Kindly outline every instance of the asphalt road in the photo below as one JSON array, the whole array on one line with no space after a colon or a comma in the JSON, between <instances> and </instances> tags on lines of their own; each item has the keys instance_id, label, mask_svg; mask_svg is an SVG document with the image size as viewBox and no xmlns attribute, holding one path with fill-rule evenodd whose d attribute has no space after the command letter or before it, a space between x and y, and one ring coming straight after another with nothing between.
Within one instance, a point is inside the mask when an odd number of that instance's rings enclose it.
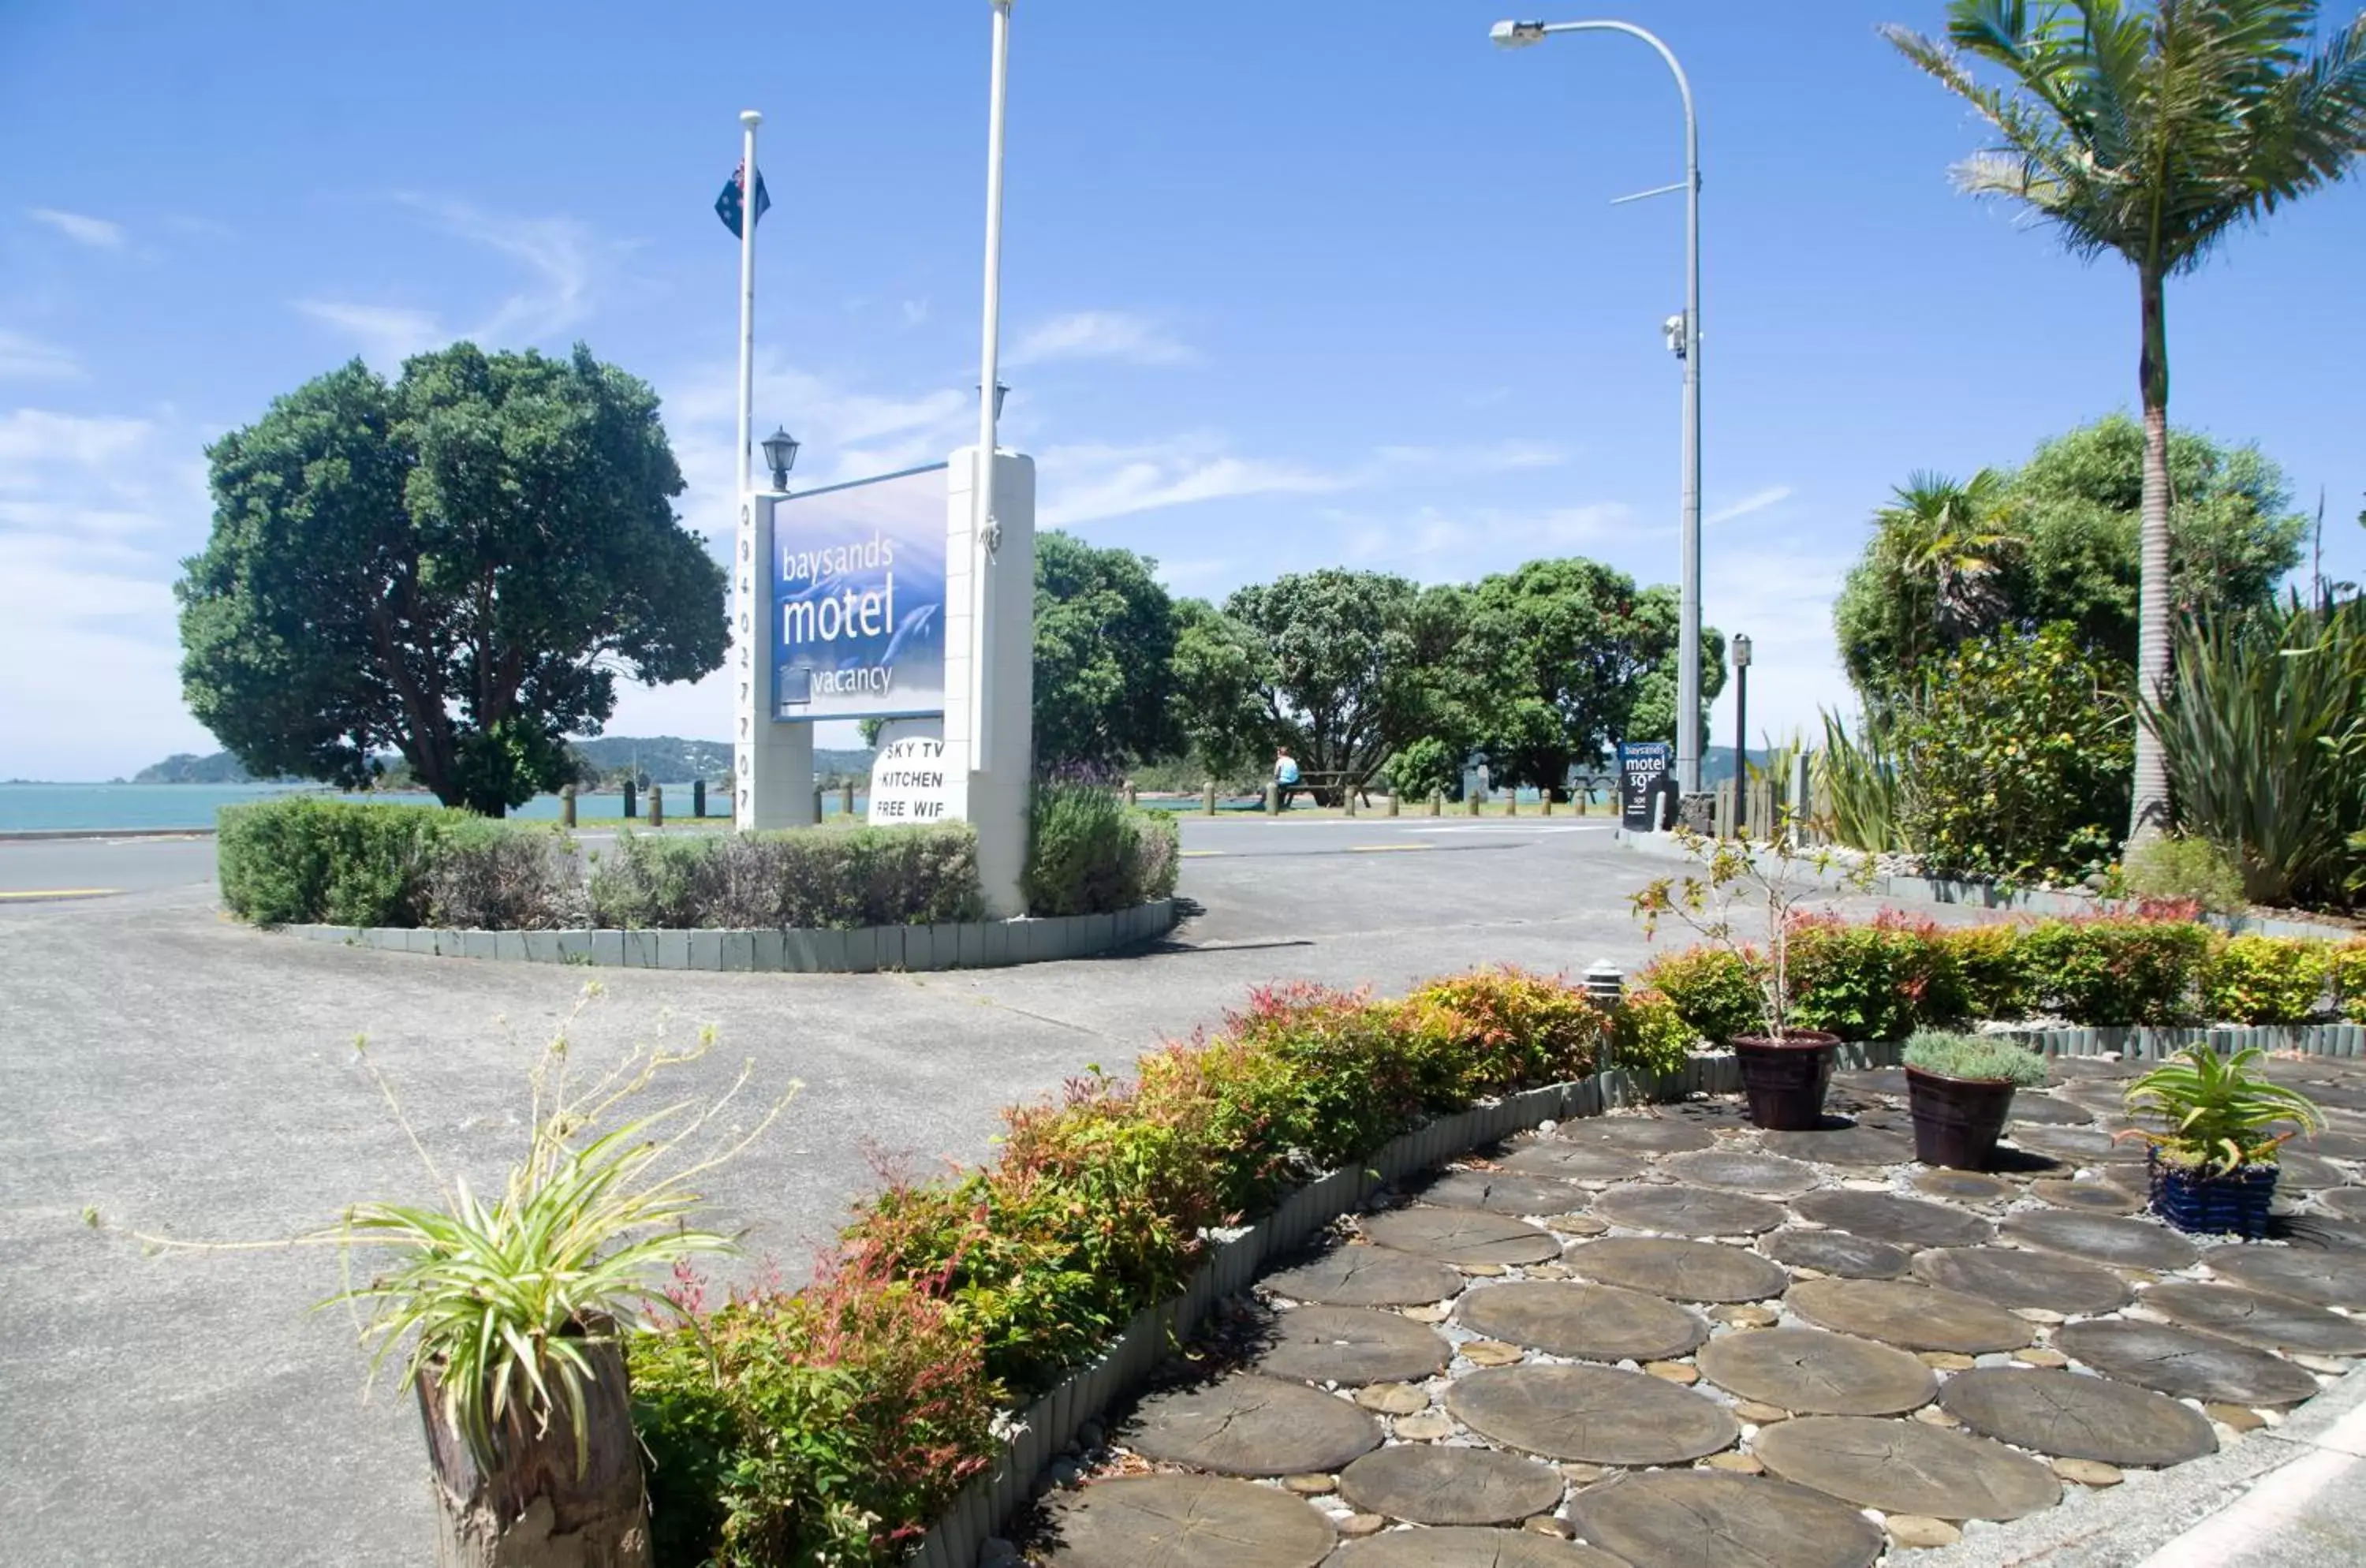
<instances>
[{"instance_id":1,"label":"asphalt road","mask_svg":"<svg viewBox=\"0 0 2366 1568\"><path fill-rule=\"evenodd\" d=\"M344 1310L308 1311L340 1288L336 1257L321 1248L146 1253L134 1242L84 1227L84 1205L146 1232L216 1241L281 1237L329 1221L346 1202L433 1195L419 1156L354 1055L363 1032L421 1143L441 1166L490 1186L519 1146L535 1047L578 1003L587 972L352 950L243 928L215 912L207 840L0 844L0 886L123 891L71 900L0 899L0 1074L10 1101L0 1135L0 1563L399 1564L424 1558L430 1521L417 1417L389 1387L362 1399L364 1361ZM1170 940L1132 954L997 971L839 976L612 972L573 1032L577 1060L604 1062L635 1039L715 1025L716 1054L682 1072L677 1088L714 1092L749 1058L761 1089L805 1082L784 1122L709 1188L719 1227L745 1233L745 1255L715 1267L729 1281L769 1269L799 1280L882 1165L918 1171L990 1156L997 1109L1219 1021L1256 984L1293 977L1398 992L1424 976L1488 961L1567 970L1647 955L1625 896L1664 866L1613 846L1602 823L1187 818L1182 892L1199 909Z\"/></svg>"}]
</instances>

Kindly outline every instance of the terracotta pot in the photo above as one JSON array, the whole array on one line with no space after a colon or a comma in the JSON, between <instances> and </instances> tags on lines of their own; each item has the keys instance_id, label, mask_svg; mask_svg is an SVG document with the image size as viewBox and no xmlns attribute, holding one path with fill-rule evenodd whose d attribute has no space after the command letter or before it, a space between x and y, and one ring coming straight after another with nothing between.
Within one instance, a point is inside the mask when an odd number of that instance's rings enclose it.
<instances>
[{"instance_id":1,"label":"terracotta pot","mask_svg":"<svg viewBox=\"0 0 2366 1568\"><path fill-rule=\"evenodd\" d=\"M1731 1040L1753 1124L1769 1131L1805 1131L1819 1128L1839 1036L1818 1031L1794 1030L1780 1039L1743 1035Z\"/></svg>"},{"instance_id":2,"label":"terracotta pot","mask_svg":"<svg viewBox=\"0 0 2366 1568\"><path fill-rule=\"evenodd\" d=\"M1961 1078L1928 1072L1910 1065L1906 1068L1916 1143L1916 1157L1924 1164L1960 1169L1987 1170L1993 1167L1996 1145L2008 1118L2016 1086L2005 1080Z\"/></svg>"}]
</instances>

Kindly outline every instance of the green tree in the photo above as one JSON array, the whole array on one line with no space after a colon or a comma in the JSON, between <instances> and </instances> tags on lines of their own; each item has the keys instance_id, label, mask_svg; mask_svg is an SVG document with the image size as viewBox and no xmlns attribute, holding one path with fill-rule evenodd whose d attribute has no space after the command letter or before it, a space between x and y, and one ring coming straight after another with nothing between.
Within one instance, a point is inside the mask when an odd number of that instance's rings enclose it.
<instances>
[{"instance_id":1,"label":"green tree","mask_svg":"<svg viewBox=\"0 0 2366 1568\"><path fill-rule=\"evenodd\" d=\"M1360 783L1372 777L1398 748L1439 722L1456 720L1423 647L1436 648L1446 629L1445 599L1424 614L1424 592L1407 579L1328 568L1238 590L1222 610L1186 604L1174 662L1185 726L1202 756L1219 772L1261 761L1274 745L1289 745L1322 799L1333 799L1341 781Z\"/></svg>"},{"instance_id":2,"label":"green tree","mask_svg":"<svg viewBox=\"0 0 2366 1568\"><path fill-rule=\"evenodd\" d=\"M1459 700L1477 712L1481 743L1497 782L1554 790L1560 799L1572 769L1596 765L1609 745L1622 739L1672 739L1680 605L1674 590L1662 586L1638 591L1631 577L1592 560L1572 558L1535 561L1482 581L1469 592L1459 660L1466 678ZM1708 634L1705 694L1712 699L1722 683L1722 639Z\"/></svg>"},{"instance_id":3,"label":"green tree","mask_svg":"<svg viewBox=\"0 0 2366 1568\"><path fill-rule=\"evenodd\" d=\"M2007 630L1967 642L1925 667L1921 692L1902 708L1889 737L1898 758L1902 834L1935 870L2011 877L2072 880L2101 869L2112 859L2116 825L2125 814L2132 749L2128 671L2080 648L2067 627L2056 626L2029 635Z\"/></svg>"},{"instance_id":4,"label":"green tree","mask_svg":"<svg viewBox=\"0 0 2366 1568\"><path fill-rule=\"evenodd\" d=\"M2157 701L2168 684L2171 655L2171 555L2165 284L2169 276L2194 268L2227 232L2341 176L2366 144L2366 14L2312 52L2320 6L2313 0L2068 0L2032 6L2021 0L1951 0L1947 45L1898 27L1885 29L1893 45L1967 103L1995 130L1999 143L1958 165L1958 184L1968 193L2016 201L2054 225L2070 250L2085 257L2117 253L2136 270L2142 329L2137 374L2144 420L2138 670L2142 693ZM2158 739L2140 725L2135 740L2131 834L2151 831L2167 817L2168 785ZM2009 89L1976 81L1962 59L1966 54L2001 71Z\"/></svg>"},{"instance_id":5,"label":"green tree","mask_svg":"<svg viewBox=\"0 0 2366 1568\"><path fill-rule=\"evenodd\" d=\"M724 571L671 510L683 484L647 385L578 348L566 359L458 345L411 359L391 387L357 360L277 400L261 420L208 448L215 521L206 551L187 560L179 584L184 692L194 714L256 775L308 777L355 788L373 778L375 754L391 748L441 801L495 816L575 775L564 736L596 733L613 711L619 672L652 684L695 679L721 666L728 641Z\"/></svg>"},{"instance_id":6,"label":"green tree","mask_svg":"<svg viewBox=\"0 0 2366 1568\"><path fill-rule=\"evenodd\" d=\"M1155 561L1121 548L1095 548L1056 530L1037 536L1034 650L1034 751L1038 767L1112 767L1168 755L1181 743L1173 704L1177 618L1174 602L1154 576Z\"/></svg>"},{"instance_id":7,"label":"green tree","mask_svg":"<svg viewBox=\"0 0 2366 1568\"><path fill-rule=\"evenodd\" d=\"M2024 467L1954 491L1917 479L1897 492L1899 502L1875 514L1875 530L1834 606L1843 667L1870 706L1878 709L1918 685L1920 663L1990 631L2067 624L2088 650L2132 668L2137 659L2143 431L2137 422L2117 413L2044 442ZM2173 430L2169 439L2173 602L2180 614L2248 610L2270 604L2277 582L2298 562L2307 520L2291 511L2282 470L2253 446L2224 446L2195 431ZM1979 594L1943 615L1928 556L1954 551L1987 566ZM1970 495L1975 486L1993 491L1983 502Z\"/></svg>"}]
</instances>

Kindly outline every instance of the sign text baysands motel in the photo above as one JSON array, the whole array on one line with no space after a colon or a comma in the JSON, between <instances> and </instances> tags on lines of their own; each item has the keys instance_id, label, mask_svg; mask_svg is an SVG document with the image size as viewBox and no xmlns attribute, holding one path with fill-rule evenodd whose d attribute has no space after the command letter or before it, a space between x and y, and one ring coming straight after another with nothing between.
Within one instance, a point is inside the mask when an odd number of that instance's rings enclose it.
<instances>
[{"instance_id":1,"label":"sign text baysands motel","mask_svg":"<svg viewBox=\"0 0 2366 1568\"><path fill-rule=\"evenodd\" d=\"M776 514L772 591L776 601L773 717L792 721L930 716L942 713L945 556L944 468L935 467L802 494L784 500Z\"/></svg>"}]
</instances>

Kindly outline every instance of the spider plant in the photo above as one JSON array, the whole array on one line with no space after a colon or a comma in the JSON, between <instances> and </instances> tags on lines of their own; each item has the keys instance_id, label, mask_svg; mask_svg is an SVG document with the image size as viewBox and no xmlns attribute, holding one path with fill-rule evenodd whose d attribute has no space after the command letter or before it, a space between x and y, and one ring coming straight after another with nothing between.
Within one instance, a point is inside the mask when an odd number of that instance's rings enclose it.
<instances>
[{"instance_id":1,"label":"spider plant","mask_svg":"<svg viewBox=\"0 0 2366 1568\"><path fill-rule=\"evenodd\" d=\"M2296 1133L2319 1131L2325 1121L2312 1100L2293 1089L2272 1082L2250 1069L2265 1054L2254 1047L2224 1057L2206 1046L2193 1046L2132 1082L2124 1098L2129 1114L2159 1119L2166 1131L2135 1129L2117 1136L2141 1138L2171 1162L2206 1174L2225 1174L2276 1160L2281 1145ZM2271 1133L2270 1129L2282 1122L2294 1124L2284 1132Z\"/></svg>"},{"instance_id":2,"label":"spider plant","mask_svg":"<svg viewBox=\"0 0 2366 1568\"><path fill-rule=\"evenodd\" d=\"M366 1283L351 1286L330 1301L367 1308L372 1376L400 1353L405 1391L432 1371L444 1423L461 1436L481 1472L497 1472L508 1432L545 1433L562 1406L573 1434L579 1475L589 1464L586 1391L595 1376L592 1348L649 1324L665 1301L661 1283L684 1253L734 1251L731 1238L687 1225L703 1201L693 1183L748 1146L784 1109L795 1085L749 1129L698 1157L683 1157L685 1146L716 1121L749 1080L749 1066L713 1101L681 1100L602 1132L614 1111L666 1068L699 1058L713 1043L711 1029L688 1051L641 1045L580 1092L569 1081L569 1046L564 1029L550 1041L531 1077L530 1143L496 1200L480 1199L463 1176L445 1181L374 1066L364 1060L442 1193L438 1204L359 1203L332 1229L349 1266L356 1247L390 1249L390 1265Z\"/></svg>"}]
</instances>

